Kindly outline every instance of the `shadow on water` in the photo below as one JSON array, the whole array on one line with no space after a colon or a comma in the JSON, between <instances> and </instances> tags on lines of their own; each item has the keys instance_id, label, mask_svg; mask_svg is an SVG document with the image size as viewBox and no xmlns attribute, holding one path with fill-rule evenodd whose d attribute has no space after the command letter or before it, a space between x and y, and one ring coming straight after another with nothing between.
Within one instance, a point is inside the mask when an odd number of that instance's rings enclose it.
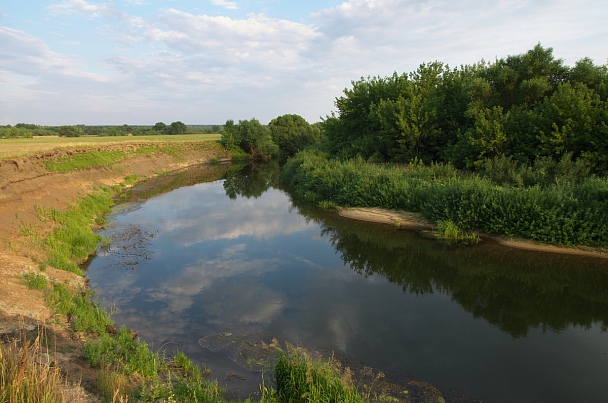
<instances>
[{"instance_id":1,"label":"shadow on water","mask_svg":"<svg viewBox=\"0 0 608 403\"><path fill-rule=\"evenodd\" d=\"M389 226L349 220L292 200L300 213L318 222L345 264L363 276L379 275L401 286L405 293L421 294L439 292L446 294L476 318L482 318L515 338L526 336L532 327L559 331L571 326L589 327L593 324L599 324L605 332L608 325L608 259L522 250L502 246L491 242L483 242L476 246L452 246L421 238L411 231L401 236L387 236L387 231L397 234L404 230L390 230Z\"/></svg>"}]
</instances>

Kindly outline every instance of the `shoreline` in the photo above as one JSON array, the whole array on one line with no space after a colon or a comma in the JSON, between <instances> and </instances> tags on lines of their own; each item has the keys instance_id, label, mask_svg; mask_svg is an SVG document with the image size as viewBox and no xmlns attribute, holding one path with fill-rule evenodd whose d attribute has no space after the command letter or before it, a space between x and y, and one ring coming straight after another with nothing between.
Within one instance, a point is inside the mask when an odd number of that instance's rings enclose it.
<instances>
[{"instance_id":1,"label":"shoreline","mask_svg":"<svg viewBox=\"0 0 608 403\"><path fill-rule=\"evenodd\" d=\"M53 361L60 370L68 391L73 394L69 401L80 402L99 402L99 396L91 391L97 390L97 379L101 371L87 365L81 357L81 349L87 339L87 334L73 330L68 319L54 311L46 301L45 294L52 282L65 285L74 293L83 293L88 287L86 277L56 268L46 263L47 257L41 243L56 226L53 222L40 215L40 211L63 211L70 208L100 187L130 187L124 183L127 177L143 180L155 177L166 177L169 172L200 165L214 167L209 163L230 160L230 155L218 147L215 142L154 142L153 147L179 147L179 153L160 152L134 153L134 148L151 145L139 143L135 140L119 144L95 144L76 149L61 149L47 150L21 157L0 160L0 343L7 343L25 336L35 338L41 330L53 345ZM109 151L124 152L125 158L109 163L102 163L88 167L61 172L50 171L45 163L69 161L74 155L91 151ZM24 275L38 275L46 280L46 288L42 290L27 287L24 280Z\"/></svg>"},{"instance_id":2,"label":"shoreline","mask_svg":"<svg viewBox=\"0 0 608 403\"><path fill-rule=\"evenodd\" d=\"M341 217L363 221L391 225L400 229L406 229L416 231L432 231L436 228L436 224L426 219L419 213L410 212L399 210L393 210L371 207L354 207L350 208L341 208L338 213ZM506 247L541 252L574 255L608 259L608 250L586 247L582 248L566 247L537 243L530 240L514 240L508 239L502 236L482 233L478 233L480 238L491 241Z\"/></svg>"}]
</instances>

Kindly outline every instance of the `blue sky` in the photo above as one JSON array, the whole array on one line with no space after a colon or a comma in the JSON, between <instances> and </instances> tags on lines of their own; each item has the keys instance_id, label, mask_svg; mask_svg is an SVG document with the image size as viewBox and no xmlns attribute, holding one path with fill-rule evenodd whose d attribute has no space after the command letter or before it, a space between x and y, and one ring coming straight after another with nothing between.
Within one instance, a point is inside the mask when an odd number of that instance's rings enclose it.
<instances>
[{"instance_id":1,"label":"blue sky","mask_svg":"<svg viewBox=\"0 0 608 403\"><path fill-rule=\"evenodd\" d=\"M299 114L312 123L335 111L334 101L352 81L364 77L413 71L422 63L438 60L456 66L525 52L538 43L554 49L554 55L570 66L583 57L591 57L598 65L608 62L608 3L604 0L356 0L345 1L288 0L109 0L25 0L0 2L0 124L33 123L45 125L82 124L150 124L180 120L187 124L222 124L228 119L238 120L256 118L265 123L278 116L289 113Z\"/></svg>"}]
</instances>

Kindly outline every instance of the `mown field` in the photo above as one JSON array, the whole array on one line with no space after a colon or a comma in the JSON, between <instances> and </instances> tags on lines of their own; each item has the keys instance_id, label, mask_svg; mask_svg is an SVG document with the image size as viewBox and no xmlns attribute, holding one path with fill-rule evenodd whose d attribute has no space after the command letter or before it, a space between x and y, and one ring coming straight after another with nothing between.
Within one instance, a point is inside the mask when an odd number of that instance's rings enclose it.
<instances>
[{"instance_id":1,"label":"mown field","mask_svg":"<svg viewBox=\"0 0 608 403\"><path fill-rule=\"evenodd\" d=\"M188 142L211 141L220 140L221 134L185 134L183 135L162 135L140 136L117 136L109 137L85 136L74 138L51 136L47 136L28 138L0 139L0 160L10 158L22 157L38 153L57 149L76 148L97 145L113 144L131 142Z\"/></svg>"}]
</instances>

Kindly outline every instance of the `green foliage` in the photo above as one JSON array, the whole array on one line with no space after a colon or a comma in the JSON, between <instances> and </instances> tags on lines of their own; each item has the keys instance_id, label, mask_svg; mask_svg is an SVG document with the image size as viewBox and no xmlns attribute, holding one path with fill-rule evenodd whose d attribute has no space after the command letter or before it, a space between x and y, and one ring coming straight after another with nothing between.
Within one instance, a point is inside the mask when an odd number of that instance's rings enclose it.
<instances>
[{"instance_id":1,"label":"green foliage","mask_svg":"<svg viewBox=\"0 0 608 403\"><path fill-rule=\"evenodd\" d=\"M282 154L293 155L308 146L319 142L321 134L320 128L314 125L310 125L305 119L298 115L288 114L273 119L269 124L272 139L279 147Z\"/></svg>"},{"instance_id":2,"label":"green foliage","mask_svg":"<svg viewBox=\"0 0 608 403\"><path fill-rule=\"evenodd\" d=\"M228 149L239 147L245 151L249 155L251 159L263 159L271 157L279 153L279 148L272 138L270 129L266 126L261 125L257 119L241 120L238 124L234 124L234 121L228 120L224 126L221 139L221 144Z\"/></svg>"},{"instance_id":3,"label":"green foliage","mask_svg":"<svg viewBox=\"0 0 608 403\"><path fill-rule=\"evenodd\" d=\"M481 240L477 234L463 231L451 220L439 220L437 223L437 229L436 233L440 239L447 243L453 243L476 244Z\"/></svg>"},{"instance_id":4,"label":"green foliage","mask_svg":"<svg viewBox=\"0 0 608 403\"><path fill-rule=\"evenodd\" d=\"M32 273L30 272L22 276L22 280L29 289L34 290L42 290L46 289L48 285L48 281L47 277L41 274Z\"/></svg>"},{"instance_id":5,"label":"green foliage","mask_svg":"<svg viewBox=\"0 0 608 403\"><path fill-rule=\"evenodd\" d=\"M59 136L66 137L80 137L82 134L80 127L76 126L69 126L65 125L67 126L62 126L58 128L58 132Z\"/></svg>"},{"instance_id":6,"label":"green foliage","mask_svg":"<svg viewBox=\"0 0 608 403\"><path fill-rule=\"evenodd\" d=\"M152 127L152 131L159 133L173 135L186 133L188 131L188 127L180 121L176 121L171 123L170 125L166 125L166 124L162 122L158 122Z\"/></svg>"},{"instance_id":7,"label":"green foliage","mask_svg":"<svg viewBox=\"0 0 608 403\"><path fill-rule=\"evenodd\" d=\"M69 325L73 331L79 331L97 334L105 332L107 326L112 324L108 313L90 300L93 293L89 290L84 290L80 292L74 292L65 286L57 283L53 283L52 288L46 295L46 299L49 304L58 314L62 314L67 316Z\"/></svg>"},{"instance_id":8,"label":"green foliage","mask_svg":"<svg viewBox=\"0 0 608 403\"><path fill-rule=\"evenodd\" d=\"M376 165L366 163L360 159L341 161L327 159L324 153L309 151L300 153L288 161L281 175L281 181L290 186L298 197L318 203L324 201L343 206L369 206L400 209L422 213L427 218L435 221L450 220L459 228L468 231L477 231L536 240L552 244L603 246L608 245L608 186L608 179L590 177L582 179L558 181L542 186L538 184L526 187L501 186L484 177L464 174L456 175L452 168L425 167L413 163L408 167L393 165Z\"/></svg>"},{"instance_id":9,"label":"green foliage","mask_svg":"<svg viewBox=\"0 0 608 403\"><path fill-rule=\"evenodd\" d=\"M13 138L32 138L34 133L31 129L19 125L18 123L15 127L7 126L3 126L5 127L0 126L0 139Z\"/></svg>"},{"instance_id":10,"label":"green foliage","mask_svg":"<svg viewBox=\"0 0 608 403\"><path fill-rule=\"evenodd\" d=\"M48 170L52 172L60 172L62 173L69 172L80 169L85 169L95 167L106 166L127 157L123 151L115 150L108 150L102 151L90 150L79 153L76 153L69 156L59 158L58 160L45 160L45 165Z\"/></svg>"},{"instance_id":11,"label":"green foliage","mask_svg":"<svg viewBox=\"0 0 608 403\"><path fill-rule=\"evenodd\" d=\"M47 254L47 259L45 263L55 268L81 274L82 272L78 265L86 260L90 254L94 253L97 246L101 240L100 236L94 233L91 228L97 218L103 214L109 212L114 192L109 188L101 188L95 193L84 198L76 205L64 211L60 211L53 209L38 209L39 216L53 221L58 225L52 233L45 239L44 244Z\"/></svg>"},{"instance_id":12,"label":"green foliage","mask_svg":"<svg viewBox=\"0 0 608 403\"><path fill-rule=\"evenodd\" d=\"M332 357L327 360L315 360L302 349L287 345L287 351L282 350L275 368L276 396L271 393L265 401L276 401L270 397L277 397L279 402L341 402L350 403L362 402L366 401L358 392L352 378L352 374L349 369L342 370L340 363Z\"/></svg>"},{"instance_id":13,"label":"green foliage","mask_svg":"<svg viewBox=\"0 0 608 403\"><path fill-rule=\"evenodd\" d=\"M584 161L594 173L608 172L608 67L595 65L589 58L582 59L571 69L553 56L553 50L539 45L525 53L497 60L493 63L481 62L475 65L451 69L439 62L423 64L414 72L382 78L378 77L363 79L352 83L352 89L344 89L344 96L336 99L337 113L327 117L323 123L325 135L322 143L325 150L333 157L342 159L360 157L369 162L393 162L406 163L415 158L426 162L450 162L459 168L479 170L485 159L506 156L523 163L531 164L540 157L547 157L557 161L568 154L576 161Z\"/></svg>"}]
</instances>

